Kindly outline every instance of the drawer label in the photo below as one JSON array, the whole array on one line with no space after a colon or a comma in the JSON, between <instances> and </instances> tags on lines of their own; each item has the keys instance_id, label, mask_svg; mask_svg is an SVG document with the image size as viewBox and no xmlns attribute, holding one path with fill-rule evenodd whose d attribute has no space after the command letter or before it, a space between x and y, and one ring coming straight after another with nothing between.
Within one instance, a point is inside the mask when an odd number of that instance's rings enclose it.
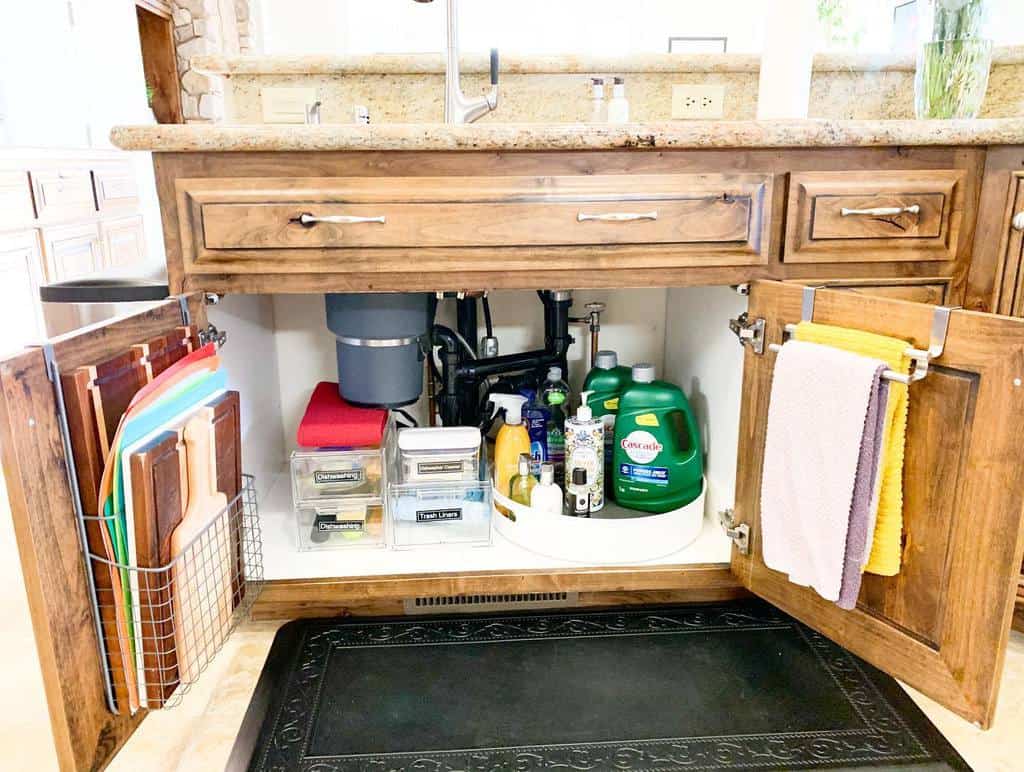
<instances>
[{"instance_id":1,"label":"drawer label","mask_svg":"<svg viewBox=\"0 0 1024 772\"><path fill-rule=\"evenodd\" d=\"M443 509L416 510L416 522L444 522L462 520L462 508L447 508Z\"/></svg>"},{"instance_id":2,"label":"drawer label","mask_svg":"<svg viewBox=\"0 0 1024 772\"><path fill-rule=\"evenodd\" d=\"M347 470L329 470L315 471L313 475L314 484L318 485L341 484L357 484L363 482L364 478L364 469L349 469Z\"/></svg>"},{"instance_id":3,"label":"drawer label","mask_svg":"<svg viewBox=\"0 0 1024 772\"><path fill-rule=\"evenodd\" d=\"M447 461L421 462L417 464L417 473L421 475L462 473L464 468L463 462L461 461Z\"/></svg>"},{"instance_id":4,"label":"drawer label","mask_svg":"<svg viewBox=\"0 0 1024 772\"><path fill-rule=\"evenodd\" d=\"M356 520L352 520L318 519L316 525L319 532L341 532L362 531L364 527L364 521Z\"/></svg>"}]
</instances>

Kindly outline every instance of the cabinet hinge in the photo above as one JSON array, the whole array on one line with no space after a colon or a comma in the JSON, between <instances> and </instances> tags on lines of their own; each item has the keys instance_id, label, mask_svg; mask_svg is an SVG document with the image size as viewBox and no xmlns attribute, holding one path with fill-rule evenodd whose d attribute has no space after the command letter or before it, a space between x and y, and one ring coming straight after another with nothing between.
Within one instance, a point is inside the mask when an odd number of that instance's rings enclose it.
<instances>
[{"instance_id":1,"label":"cabinet hinge","mask_svg":"<svg viewBox=\"0 0 1024 772\"><path fill-rule=\"evenodd\" d=\"M198 337L200 346L204 346L211 342L215 343L217 348L222 348L225 344L227 339L227 335L226 331L221 331L212 324L208 324L206 328L198 332Z\"/></svg>"},{"instance_id":2,"label":"cabinet hinge","mask_svg":"<svg viewBox=\"0 0 1024 772\"><path fill-rule=\"evenodd\" d=\"M745 311L738 317L729 321L730 330L736 335L742 345L751 347L752 351L759 355L764 353L765 331L765 320L761 318L751 319Z\"/></svg>"},{"instance_id":3,"label":"cabinet hinge","mask_svg":"<svg viewBox=\"0 0 1024 772\"><path fill-rule=\"evenodd\" d=\"M749 554L749 524L736 524L734 509L726 509L719 512L719 521L726 534L732 541L741 554L745 555Z\"/></svg>"}]
</instances>

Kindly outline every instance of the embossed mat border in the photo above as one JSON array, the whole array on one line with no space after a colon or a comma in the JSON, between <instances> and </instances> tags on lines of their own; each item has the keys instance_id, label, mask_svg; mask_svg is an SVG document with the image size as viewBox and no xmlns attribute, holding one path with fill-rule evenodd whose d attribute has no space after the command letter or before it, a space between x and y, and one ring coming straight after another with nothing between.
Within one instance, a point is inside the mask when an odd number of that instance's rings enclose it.
<instances>
[{"instance_id":1,"label":"embossed mat border","mask_svg":"<svg viewBox=\"0 0 1024 772\"><path fill-rule=\"evenodd\" d=\"M538 613L420 618L297 620L282 627L275 640L234 749L228 769L322 772L433 770L440 772L471 770L529 772L533 770L769 770L870 767L964 770L971 769L893 679L768 604L755 601L735 604L635 608L567 613ZM802 637L864 723L864 729L650 739L624 739L602 742L329 756L307 756L322 685L332 652L347 648L476 643L562 638L701 634L790 628ZM290 674L287 685L279 683L282 674Z\"/></svg>"}]
</instances>

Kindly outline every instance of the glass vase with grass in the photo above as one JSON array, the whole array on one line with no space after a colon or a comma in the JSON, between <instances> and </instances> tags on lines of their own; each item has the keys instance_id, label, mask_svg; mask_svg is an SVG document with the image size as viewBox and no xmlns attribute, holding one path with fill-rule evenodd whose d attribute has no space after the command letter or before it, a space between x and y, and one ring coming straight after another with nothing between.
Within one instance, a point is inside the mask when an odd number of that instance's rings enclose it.
<instances>
[{"instance_id":1,"label":"glass vase with grass","mask_svg":"<svg viewBox=\"0 0 1024 772\"><path fill-rule=\"evenodd\" d=\"M918 53L915 83L915 109L918 119L974 118L978 115L986 92L992 56L993 42L986 35L988 0L917 0L920 8L919 27L922 42Z\"/></svg>"}]
</instances>

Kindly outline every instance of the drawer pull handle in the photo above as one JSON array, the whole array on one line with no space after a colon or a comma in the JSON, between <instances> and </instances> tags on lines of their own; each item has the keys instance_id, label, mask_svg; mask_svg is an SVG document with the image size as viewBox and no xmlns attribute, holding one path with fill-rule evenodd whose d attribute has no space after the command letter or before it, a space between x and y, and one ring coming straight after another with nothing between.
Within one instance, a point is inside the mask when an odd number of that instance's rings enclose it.
<instances>
[{"instance_id":1,"label":"drawer pull handle","mask_svg":"<svg viewBox=\"0 0 1024 772\"><path fill-rule=\"evenodd\" d=\"M658 216L657 211L634 213L624 212L618 213L588 214L580 211L577 216L578 222L591 221L616 222L627 222L643 220L657 220Z\"/></svg>"},{"instance_id":2,"label":"drawer pull handle","mask_svg":"<svg viewBox=\"0 0 1024 772\"><path fill-rule=\"evenodd\" d=\"M360 216L337 215L329 216L317 216L307 213L303 213L297 218L298 222L304 226L310 227L318 223L345 224L376 223L384 224L386 220L385 216L364 217Z\"/></svg>"},{"instance_id":3,"label":"drawer pull handle","mask_svg":"<svg viewBox=\"0 0 1024 772\"><path fill-rule=\"evenodd\" d=\"M874 216L878 217L899 215L904 213L915 214L920 214L920 206L915 204L904 207L880 207L864 209L841 208L841 216L845 217L850 216Z\"/></svg>"},{"instance_id":4,"label":"drawer pull handle","mask_svg":"<svg viewBox=\"0 0 1024 772\"><path fill-rule=\"evenodd\" d=\"M1020 231L1024 231L1024 211L1020 211L1014 216L1012 220L1012 226L1015 230Z\"/></svg>"}]
</instances>

